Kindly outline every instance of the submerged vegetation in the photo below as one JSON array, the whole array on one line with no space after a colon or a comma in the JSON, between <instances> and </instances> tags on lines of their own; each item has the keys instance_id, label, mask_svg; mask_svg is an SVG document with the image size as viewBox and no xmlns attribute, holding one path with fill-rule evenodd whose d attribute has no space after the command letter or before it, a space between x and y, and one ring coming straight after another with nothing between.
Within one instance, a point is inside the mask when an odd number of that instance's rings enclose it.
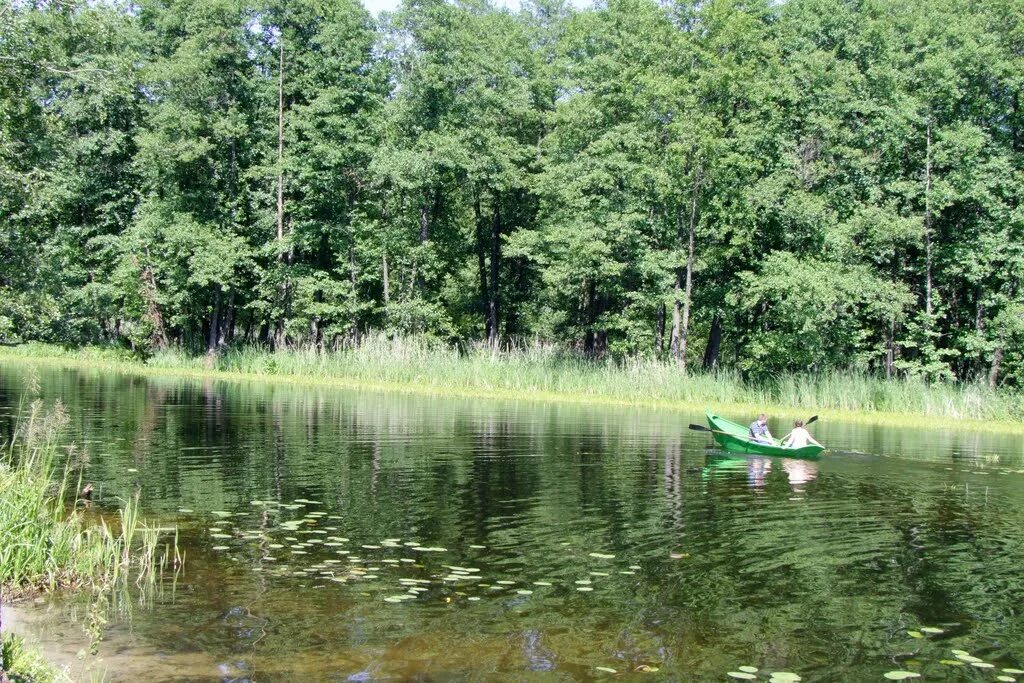
<instances>
[{"instance_id":1,"label":"submerged vegetation","mask_svg":"<svg viewBox=\"0 0 1024 683\"><path fill-rule=\"evenodd\" d=\"M325 353L314 348L272 352L256 348L229 349L217 354L196 356L174 351L158 353L144 360L123 352L99 348L68 350L38 343L1 350L0 358L51 359L113 369L283 378L312 383L384 387L466 395L686 407L713 405L774 406L789 411L857 411L867 413L892 413L954 419L1009 421L1024 417L1024 397L1015 391L994 389L983 383L930 382L918 376L888 380L865 373L847 372L812 374L782 373L757 380L745 380L738 372L722 370L713 373L683 371L676 364L648 359L594 360L565 352L553 346L531 345L496 352L487 345L449 346L420 340L371 336L358 346Z\"/></svg>"}]
</instances>

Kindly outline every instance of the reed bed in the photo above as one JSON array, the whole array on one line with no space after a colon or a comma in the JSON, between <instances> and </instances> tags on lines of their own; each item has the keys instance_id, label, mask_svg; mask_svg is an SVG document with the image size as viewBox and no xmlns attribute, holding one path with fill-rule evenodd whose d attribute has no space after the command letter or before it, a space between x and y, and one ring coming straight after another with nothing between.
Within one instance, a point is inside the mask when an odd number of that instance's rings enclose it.
<instances>
[{"instance_id":1,"label":"reed bed","mask_svg":"<svg viewBox=\"0 0 1024 683\"><path fill-rule=\"evenodd\" d=\"M717 405L743 405L802 411L825 410L916 415L932 418L1008 421L1024 419L1024 395L1017 391L992 389L980 383L928 382L919 377L881 378L862 371L842 370L816 374L786 374L749 381L730 369L714 372L684 371L672 363L642 358L595 361L557 347L537 343L517 345L496 351L485 345L447 345L423 339L374 335L363 338L358 346L331 351L309 348L272 351L256 347L232 348L218 354L195 356L177 350L160 353L145 360L132 359L126 352L101 349L64 350L46 345L29 345L3 350L2 355L25 357L58 357L115 369L130 366L194 373L217 372L254 376L288 377L313 381L398 387L417 387L463 394L552 398L644 404Z\"/></svg>"},{"instance_id":2,"label":"reed bed","mask_svg":"<svg viewBox=\"0 0 1024 683\"><path fill-rule=\"evenodd\" d=\"M75 502L80 481L73 476L69 457L63 465L57 437L67 418L59 403L47 414L43 414L41 402L33 403L24 421L20 423L0 456L0 586L7 599L20 594L69 588L106 590L122 588L132 582L138 585L153 583L168 564L180 562L176 542L161 543L169 530L147 525L140 520L137 498L126 501L113 520L94 514L87 516L84 509Z\"/></svg>"}]
</instances>

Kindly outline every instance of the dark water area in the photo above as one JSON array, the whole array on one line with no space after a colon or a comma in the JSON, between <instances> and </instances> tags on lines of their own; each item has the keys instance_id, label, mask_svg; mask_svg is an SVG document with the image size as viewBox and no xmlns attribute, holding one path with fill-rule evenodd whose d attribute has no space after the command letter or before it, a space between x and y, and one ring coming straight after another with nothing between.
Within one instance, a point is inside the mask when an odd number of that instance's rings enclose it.
<instances>
[{"instance_id":1,"label":"dark water area","mask_svg":"<svg viewBox=\"0 0 1024 683\"><path fill-rule=\"evenodd\" d=\"M42 367L35 369L44 401L62 400L71 418L68 437L103 510L138 492L145 517L178 524L187 565L154 596L110 620L98 658L73 656L82 647L85 606L79 598L58 598L14 609L15 627L73 665L106 669L108 680L188 681L565 680L726 680L743 665L765 682L772 672L793 672L806 681L880 680L893 669L919 672L928 680L991 680L1024 663L1024 444L1018 435L865 426L823 420L813 426L815 437L831 449L820 462L721 455L706 434L686 430L702 414L412 396L271 384L140 377ZM0 431L5 439L25 392L27 365L0 364ZM994 667L979 669L950 652L960 649Z\"/></svg>"}]
</instances>

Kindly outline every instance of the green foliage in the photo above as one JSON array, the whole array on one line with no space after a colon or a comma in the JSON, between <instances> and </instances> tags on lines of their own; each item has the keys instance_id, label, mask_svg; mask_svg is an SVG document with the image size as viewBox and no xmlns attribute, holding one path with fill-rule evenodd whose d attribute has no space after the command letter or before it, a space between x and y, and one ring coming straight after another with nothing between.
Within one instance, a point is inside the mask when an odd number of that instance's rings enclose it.
<instances>
[{"instance_id":1,"label":"green foliage","mask_svg":"<svg viewBox=\"0 0 1024 683\"><path fill-rule=\"evenodd\" d=\"M339 347L380 332L491 345L531 338L596 357L689 361L760 377L771 373L838 370L1017 386L1024 380L1022 158L1020 11L1002 0L986 0L967 13L953 0L861 5L833 0L660 4L645 0L615 0L585 11L547 0L514 13L486 4L411 0L375 21L356 0L249 3L244 0L146 0L132 7L76 1L14 4L0 14L0 344L32 341L119 346L139 351L219 352L233 344Z\"/></svg>"}]
</instances>

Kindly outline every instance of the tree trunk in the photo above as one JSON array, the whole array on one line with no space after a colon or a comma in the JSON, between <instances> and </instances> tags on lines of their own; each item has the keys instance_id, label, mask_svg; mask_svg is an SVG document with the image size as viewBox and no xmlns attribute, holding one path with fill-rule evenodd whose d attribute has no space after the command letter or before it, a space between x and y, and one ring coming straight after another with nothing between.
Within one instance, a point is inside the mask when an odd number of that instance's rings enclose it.
<instances>
[{"instance_id":1,"label":"tree trunk","mask_svg":"<svg viewBox=\"0 0 1024 683\"><path fill-rule=\"evenodd\" d=\"M499 292L501 221L500 209L495 198L491 227L490 279L489 284L488 319L488 327L489 333L488 342L493 349L498 347L500 336L499 318L500 314L500 296Z\"/></svg>"},{"instance_id":2,"label":"tree trunk","mask_svg":"<svg viewBox=\"0 0 1024 683\"><path fill-rule=\"evenodd\" d=\"M884 363L886 378L891 379L893 374L895 353L895 319L890 321L888 333L886 337L886 351Z\"/></svg>"},{"instance_id":3,"label":"tree trunk","mask_svg":"<svg viewBox=\"0 0 1024 683\"><path fill-rule=\"evenodd\" d=\"M207 341L207 353L213 354L216 351L220 325L221 292L219 286L215 294L213 311L212 312L209 327Z\"/></svg>"},{"instance_id":4,"label":"tree trunk","mask_svg":"<svg viewBox=\"0 0 1024 683\"><path fill-rule=\"evenodd\" d=\"M383 293L385 307L388 306L390 302L390 278L388 256L385 250L382 256L382 271Z\"/></svg>"},{"instance_id":5,"label":"tree trunk","mask_svg":"<svg viewBox=\"0 0 1024 683\"><path fill-rule=\"evenodd\" d=\"M686 369L686 358L692 290L692 275L694 259L696 218L697 218L697 204L702 177L702 164L696 167L692 186L687 229L684 235L683 208L679 207L676 214L677 232L677 240L680 245L685 242L687 246L687 260L684 268L677 268L674 286L674 299L671 350L673 359L682 369Z\"/></svg>"},{"instance_id":6,"label":"tree trunk","mask_svg":"<svg viewBox=\"0 0 1024 683\"><path fill-rule=\"evenodd\" d=\"M277 240L282 241L284 236L283 223L284 210L283 191L283 181L284 177L283 168L284 122L283 86L284 66L284 39L282 30L279 39L279 68L278 91L279 98L278 107L278 138L277 161Z\"/></svg>"},{"instance_id":7,"label":"tree trunk","mask_svg":"<svg viewBox=\"0 0 1024 683\"><path fill-rule=\"evenodd\" d=\"M658 307L656 313L655 340L655 353L660 359L664 353L664 338L666 319L666 306L662 302Z\"/></svg>"},{"instance_id":8,"label":"tree trunk","mask_svg":"<svg viewBox=\"0 0 1024 683\"><path fill-rule=\"evenodd\" d=\"M593 280L588 278L585 281L584 285L586 293L586 300L584 313L585 317L584 326L584 352L588 357L593 357L595 352L594 310L595 288Z\"/></svg>"},{"instance_id":9,"label":"tree trunk","mask_svg":"<svg viewBox=\"0 0 1024 683\"><path fill-rule=\"evenodd\" d=\"M685 270L685 283L681 326L680 347L678 361L682 369L686 370L686 358L692 291L692 275L694 260L695 238L695 231L697 216L697 205L700 186L702 182L702 164L698 164L692 189L688 230L688 243L687 260Z\"/></svg>"},{"instance_id":10,"label":"tree trunk","mask_svg":"<svg viewBox=\"0 0 1024 683\"><path fill-rule=\"evenodd\" d=\"M483 220L479 197L478 195L474 202L474 212L478 275L480 294L480 304L482 309L485 328L485 338L490 340L492 336L491 321L489 313L489 306L490 296L489 291L486 258L486 247L483 234Z\"/></svg>"},{"instance_id":11,"label":"tree trunk","mask_svg":"<svg viewBox=\"0 0 1024 683\"><path fill-rule=\"evenodd\" d=\"M283 87L284 65L284 37L282 28L279 38L278 121L277 180L277 237L280 249L279 256L279 261L283 266L287 266L289 261L289 250L284 247L284 207L283 188L284 180L283 157L284 135L284 104ZM285 268L280 287L281 303L281 314L276 324L274 339L274 348L284 348L286 340L286 331L289 305L288 300L290 295L288 283L288 275Z\"/></svg>"},{"instance_id":12,"label":"tree trunk","mask_svg":"<svg viewBox=\"0 0 1024 683\"><path fill-rule=\"evenodd\" d=\"M722 335L722 318L720 313L716 312L713 317L709 335L708 343L705 351L703 363L705 370L712 370L718 367Z\"/></svg>"},{"instance_id":13,"label":"tree trunk","mask_svg":"<svg viewBox=\"0 0 1024 683\"><path fill-rule=\"evenodd\" d=\"M132 255L133 264L140 269L140 289L147 308L147 314L153 326L153 331L151 337L151 343L157 351L166 351L169 343L164 323L157 299L157 288L155 278L149 265L139 266L138 259ZM147 260L149 260L148 246L145 251Z\"/></svg>"},{"instance_id":14,"label":"tree trunk","mask_svg":"<svg viewBox=\"0 0 1024 683\"><path fill-rule=\"evenodd\" d=\"M997 387L1004 351L1001 339L994 351L992 361L989 372L988 381L989 386L993 388Z\"/></svg>"},{"instance_id":15,"label":"tree trunk","mask_svg":"<svg viewBox=\"0 0 1024 683\"><path fill-rule=\"evenodd\" d=\"M931 157L932 153L931 149L932 137L930 120L927 126L925 184L925 214L924 218L925 226L924 235L925 239L926 261L925 304L925 311L928 318L928 326L931 327L931 318L933 311L933 289L932 266L933 257L932 234L932 217L930 195L932 182L931 171L932 164Z\"/></svg>"},{"instance_id":16,"label":"tree trunk","mask_svg":"<svg viewBox=\"0 0 1024 683\"><path fill-rule=\"evenodd\" d=\"M420 229L419 238L420 243L422 244L428 241L430 237L430 220L429 197L425 196L423 202L420 207L419 218L419 225Z\"/></svg>"},{"instance_id":17,"label":"tree trunk","mask_svg":"<svg viewBox=\"0 0 1024 683\"><path fill-rule=\"evenodd\" d=\"M218 342L218 346L222 348L234 339L235 313L235 293L232 287L229 294L228 304L226 313L224 317Z\"/></svg>"}]
</instances>

